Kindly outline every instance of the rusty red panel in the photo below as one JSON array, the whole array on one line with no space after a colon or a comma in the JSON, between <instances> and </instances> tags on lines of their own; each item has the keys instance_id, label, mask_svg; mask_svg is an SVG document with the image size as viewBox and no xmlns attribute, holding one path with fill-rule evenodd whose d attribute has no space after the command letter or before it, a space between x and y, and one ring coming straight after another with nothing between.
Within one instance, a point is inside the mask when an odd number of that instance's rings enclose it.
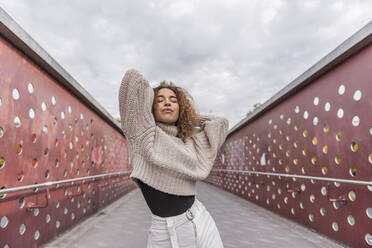
<instances>
[{"instance_id":1,"label":"rusty red panel","mask_svg":"<svg viewBox=\"0 0 372 248\"><path fill-rule=\"evenodd\" d=\"M227 170L240 170L266 172L367 181L372 181L372 44L359 52L290 97L228 137L218 156L214 169ZM372 187L349 184L300 179L296 180L263 175L257 176L252 174L222 171L211 171L208 181L255 203L322 233L333 239L353 247L372 247ZM339 200L344 197L345 201L332 202L333 199Z\"/></svg>"},{"instance_id":2,"label":"rusty red panel","mask_svg":"<svg viewBox=\"0 0 372 248\"><path fill-rule=\"evenodd\" d=\"M10 188L20 186L121 171L129 171L127 143L123 135L116 130L88 107L5 40L0 37L0 188ZM128 192L135 187L128 174L97 181L63 185L57 188L52 187L49 192L49 199L45 188L36 191L26 191L0 196L0 247L37 247L51 239L60 233ZM26 207L33 203L39 206L28 211Z\"/></svg>"}]
</instances>

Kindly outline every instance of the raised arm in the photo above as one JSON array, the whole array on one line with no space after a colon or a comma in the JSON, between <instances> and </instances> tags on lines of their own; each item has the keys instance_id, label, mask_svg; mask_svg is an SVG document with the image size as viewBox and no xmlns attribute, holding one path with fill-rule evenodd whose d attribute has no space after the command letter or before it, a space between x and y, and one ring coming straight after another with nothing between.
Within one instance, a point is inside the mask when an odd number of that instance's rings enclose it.
<instances>
[{"instance_id":1,"label":"raised arm","mask_svg":"<svg viewBox=\"0 0 372 248\"><path fill-rule=\"evenodd\" d=\"M152 112L152 107L154 96L153 89L149 85L148 81L137 71L132 69L127 71L124 76L121 83L119 91L119 108L121 120L121 126L124 133L127 138L135 138L139 134L156 125Z\"/></svg>"}]
</instances>

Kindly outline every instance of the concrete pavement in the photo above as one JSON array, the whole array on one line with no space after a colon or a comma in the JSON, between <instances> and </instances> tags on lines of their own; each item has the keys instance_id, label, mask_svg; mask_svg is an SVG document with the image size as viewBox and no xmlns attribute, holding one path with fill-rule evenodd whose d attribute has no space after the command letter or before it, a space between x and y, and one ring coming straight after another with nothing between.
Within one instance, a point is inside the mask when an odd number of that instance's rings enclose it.
<instances>
[{"instance_id":1,"label":"concrete pavement","mask_svg":"<svg viewBox=\"0 0 372 248\"><path fill-rule=\"evenodd\" d=\"M275 248L295 247L308 248L337 248L344 247L316 233L280 216L266 210L235 195L203 182L198 182L197 189L197 197L206 207L214 219L221 235L225 248L252 248L256 247ZM96 248L110 247L139 248L146 247L148 229L151 222L151 214L139 189L137 188L99 212L61 235L44 246L54 248Z\"/></svg>"}]
</instances>

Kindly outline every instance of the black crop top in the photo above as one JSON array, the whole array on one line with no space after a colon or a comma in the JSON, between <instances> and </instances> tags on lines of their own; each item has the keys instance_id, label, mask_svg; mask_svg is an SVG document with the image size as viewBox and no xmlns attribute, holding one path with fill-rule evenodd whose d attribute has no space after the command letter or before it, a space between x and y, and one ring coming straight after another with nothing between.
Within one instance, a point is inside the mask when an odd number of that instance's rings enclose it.
<instances>
[{"instance_id":1,"label":"black crop top","mask_svg":"<svg viewBox=\"0 0 372 248\"><path fill-rule=\"evenodd\" d=\"M195 199L195 195L182 196L170 194L160 191L148 185L141 181L142 180L137 179L141 190L146 201L148 206L153 214L162 217L166 217L175 216L184 213L187 209L191 207Z\"/></svg>"}]
</instances>

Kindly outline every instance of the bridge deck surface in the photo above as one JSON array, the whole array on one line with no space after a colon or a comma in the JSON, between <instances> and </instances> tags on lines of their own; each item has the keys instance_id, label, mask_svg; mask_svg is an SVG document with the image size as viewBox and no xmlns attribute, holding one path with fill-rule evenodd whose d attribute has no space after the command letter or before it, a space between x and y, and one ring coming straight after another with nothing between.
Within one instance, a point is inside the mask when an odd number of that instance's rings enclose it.
<instances>
[{"instance_id":1,"label":"bridge deck surface","mask_svg":"<svg viewBox=\"0 0 372 248\"><path fill-rule=\"evenodd\" d=\"M225 248L261 247L270 248L292 247L313 248L337 248L344 247L327 238L266 210L235 195L209 184L199 181L197 185L198 198L206 207L214 219L220 232ZM147 235L151 220L151 214L139 189L137 188L123 197L61 235L43 247L70 248L112 247L139 248L146 247Z\"/></svg>"}]
</instances>

